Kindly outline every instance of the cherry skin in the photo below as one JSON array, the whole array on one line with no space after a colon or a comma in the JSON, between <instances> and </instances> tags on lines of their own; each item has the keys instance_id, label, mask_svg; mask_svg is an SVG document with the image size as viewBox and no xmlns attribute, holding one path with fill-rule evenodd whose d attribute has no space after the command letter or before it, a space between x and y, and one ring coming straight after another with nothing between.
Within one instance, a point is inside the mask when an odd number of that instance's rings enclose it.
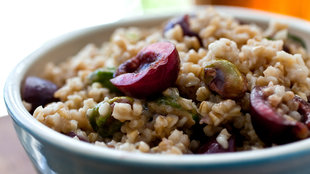
<instances>
[{"instance_id":1,"label":"cherry skin","mask_svg":"<svg viewBox=\"0 0 310 174\"><path fill-rule=\"evenodd\" d=\"M149 96L158 94L167 88L174 85L178 75L180 67L180 62L179 55L176 49L175 45L169 42L159 42L150 45L144 48L138 53L136 57L130 59L119 66L114 75L115 77L110 80L118 89L128 96L140 98L145 98Z\"/></svg>"},{"instance_id":2,"label":"cherry skin","mask_svg":"<svg viewBox=\"0 0 310 174\"><path fill-rule=\"evenodd\" d=\"M250 109L252 123L255 130L260 139L266 143L270 143L283 144L287 143L306 138L308 135L309 131L307 127L304 123L297 121L289 120L282 116L281 114L277 113L275 109L271 107L267 100L264 96L263 91L263 87L255 87L252 91L250 96L251 110Z\"/></svg>"}]
</instances>

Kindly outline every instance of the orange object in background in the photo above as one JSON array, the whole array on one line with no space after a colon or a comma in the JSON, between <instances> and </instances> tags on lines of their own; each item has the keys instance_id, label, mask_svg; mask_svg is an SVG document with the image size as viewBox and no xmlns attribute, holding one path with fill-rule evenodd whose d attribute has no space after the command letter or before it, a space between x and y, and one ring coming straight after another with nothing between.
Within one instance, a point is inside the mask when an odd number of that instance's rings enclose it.
<instances>
[{"instance_id":1,"label":"orange object in background","mask_svg":"<svg viewBox=\"0 0 310 174\"><path fill-rule=\"evenodd\" d=\"M305 19L310 21L310 0L195 0L196 4L207 4L220 5L237 6L251 8L256 9L273 12L301 18Z\"/></svg>"}]
</instances>

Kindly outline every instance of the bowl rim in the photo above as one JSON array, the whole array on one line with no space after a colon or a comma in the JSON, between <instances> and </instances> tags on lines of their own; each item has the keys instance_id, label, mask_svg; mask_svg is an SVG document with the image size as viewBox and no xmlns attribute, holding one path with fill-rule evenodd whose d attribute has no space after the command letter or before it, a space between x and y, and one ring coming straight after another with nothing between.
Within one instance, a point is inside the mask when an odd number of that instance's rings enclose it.
<instances>
[{"instance_id":1,"label":"bowl rim","mask_svg":"<svg viewBox=\"0 0 310 174\"><path fill-rule=\"evenodd\" d=\"M124 19L114 23L110 23L83 29L65 34L53 40L48 42L22 60L14 69L7 78L4 89L4 99L9 114L16 123L35 137L46 143L50 144L67 151L78 154L85 157L99 159L105 161L117 161L118 163L134 165L165 166L177 166L183 168L193 167L197 166L205 168L213 168L255 164L262 163L266 163L277 160L283 160L300 157L305 155L310 154L310 139L270 148L263 149L256 151L249 151L219 154L197 155L188 154L181 157L178 155L152 154L136 153L104 148L80 141L75 140L52 130L35 119L29 114L22 104L20 92L20 86L27 69L30 67L33 62L37 61L40 55L65 41L69 40L84 34L98 30L102 30L106 27L115 27L133 22L142 22L147 20L162 19L167 19L170 17L198 9L205 8L200 6L193 9L186 10L181 12L175 12L167 14L160 14L155 16L152 14ZM238 18L246 20L252 20L255 22L268 22L270 17L289 24L293 28L310 34L310 22L293 17L239 7L213 6L217 10Z\"/></svg>"}]
</instances>

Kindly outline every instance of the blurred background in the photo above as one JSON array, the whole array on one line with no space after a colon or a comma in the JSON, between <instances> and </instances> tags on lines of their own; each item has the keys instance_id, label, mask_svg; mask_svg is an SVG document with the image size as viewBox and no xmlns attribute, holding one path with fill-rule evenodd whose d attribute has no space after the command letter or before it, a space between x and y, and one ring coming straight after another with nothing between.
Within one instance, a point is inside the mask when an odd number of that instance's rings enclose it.
<instances>
[{"instance_id":1,"label":"blurred background","mask_svg":"<svg viewBox=\"0 0 310 174\"><path fill-rule=\"evenodd\" d=\"M62 34L82 28L101 24L114 22L122 18L138 15L142 15L151 11L178 11L192 7L194 5L208 4L217 5L239 6L269 11L293 16L305 19L310 21L310 14L309 9L310 5L310 1L306 0L214 0L111 0L48 0L29 0L25 1L19 0L0 0L0 20L1 24L0 31L0 53L1 58L0 69L0 116L7 115L3 99L3 88L6 79L9 73L20 60L48 41Z\"/></svg>"}]
</instances>

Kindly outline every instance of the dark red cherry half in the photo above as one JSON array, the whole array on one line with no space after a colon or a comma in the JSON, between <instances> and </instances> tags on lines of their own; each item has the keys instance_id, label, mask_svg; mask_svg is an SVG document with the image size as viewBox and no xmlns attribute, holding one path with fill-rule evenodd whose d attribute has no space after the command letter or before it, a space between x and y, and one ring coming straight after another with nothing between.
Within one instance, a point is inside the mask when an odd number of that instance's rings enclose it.
<instances>
[{"instance_id":1,"label":"dark red cherry half","mask_svg":"<svg viewBox=\"0 0 310 174\"><path fill-rule=\"evenodd\" d=\"M175 84L179 72L180 66L180 62L179 55L176 49L175 45L169 42L159 42L150 45L142 49L137 55L137 56L125 62L119 66L114 75L114 78L110 80L118 89L128 96L136 97L140 98L144 98L148 96L155 95L161 92L167 88Z\"/></svg>"},{"instance_id":2,"label":"dark red cherry half","mask_svg":"<svg viewBox=\"0 0 310 174\"><path fill-rule=\"evenodd\" d=\"M303 123L298 121L290 120L284 117L280 114L272 107L264 96L263 91L263 87L255 87L252 91L250 96L251 110L250 109L252 123L255 130L260 139L266 143L270 143L283 144L287 143L306 138L309 133L307 126Z\"/></svg>"}]
</instances>

